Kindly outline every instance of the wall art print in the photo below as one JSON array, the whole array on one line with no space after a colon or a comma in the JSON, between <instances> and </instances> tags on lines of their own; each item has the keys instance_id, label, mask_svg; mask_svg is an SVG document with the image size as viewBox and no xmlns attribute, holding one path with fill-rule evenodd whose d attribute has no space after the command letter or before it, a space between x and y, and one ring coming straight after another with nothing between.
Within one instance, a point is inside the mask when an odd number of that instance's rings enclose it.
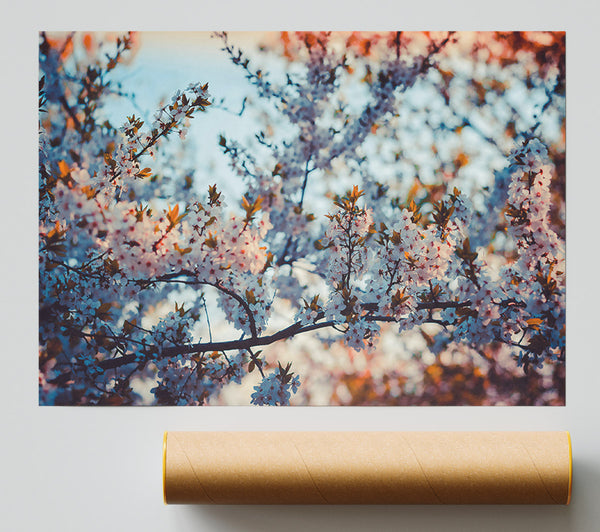
<instances>
[{"instance_id":1,"label":"wall art print","mask_svg":"<svg viewBox=\"0 0 600 532\"><path fill-rule=\"evenodd\" d=\"M565 405L565 32L397 32L165 33L39 33L39 403L47 405Z\"/></svg>"}]
</instances>

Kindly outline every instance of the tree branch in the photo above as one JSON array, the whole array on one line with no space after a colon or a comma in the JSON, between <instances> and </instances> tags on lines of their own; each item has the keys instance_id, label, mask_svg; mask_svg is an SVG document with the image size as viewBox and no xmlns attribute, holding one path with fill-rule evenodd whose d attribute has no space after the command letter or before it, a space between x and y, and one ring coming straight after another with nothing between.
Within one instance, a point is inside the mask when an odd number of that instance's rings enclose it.
<instances>
[{"instance_id":1,"label":"tree branch","mask_svg":"<svg viewBox=\"0 0 600 532\"><path fill-rule=\"evenodd\" d=\"M329 321L308 325L303 327L301 322L297 322L286 328L271 335L260 337L253 337L239 340L193 344L181 346L164 347L159 355L167 357L179 354L199 353L211 351L248 350L253 347L269 345L277 341L292 337L294 335L331 326L336 322ZM136 362L137 354L131 354L120 357L99 362L99 366L105 370Z\"/></svg>"},{"instance_id":2,"label":"tree branch","mask_svg":"<svg viewBox=\"0 0 600 532\"><path fill-rule=\"evenodd\" d=\"M271 335L260 337L256 336L244 339L229 341L202 343L178 346L165 347L160 352L159 357L168 357L180 354L201 353L212 351L250 350L254 347L269 345L278 341L287 339L299 334L333 326L337 323L333 320L302 326L302 322L297 322ZM131 354L120 357L101 361L98 366L106 370L139 361L136 354ZM458 308L471 305L470 301L460 302L453 302L424 302L417 305L417 310L432 309ZM397 322L396 318L388 316L365 316L366 321ZM324 318L324 313L320 312L316 319L318 320Z\"/></svg>"},{"instance_id":3,"label":"tree branch","mask_svg":"<svg viewBox=\"0 0 600 532\"><path fill-rule=\"evenodd\" d=\"M240 340L208 343L193 344L186 346L177 346L164 348L162 354L168 356L179 354L193 353L211 351L245 350L253 347L270 345L275 342L289 338L295 335L315 330L332 326L335 322L332 320L328 321L302 326L302 322L297 322L271 335L260 337L249 338Z\"/></svg>"},{"instance_id":4,"label":"tree branch","mask_svg":"<svg viewBox=\"0 0 600 532\"><path fill-rule=\"evenodd\" d=\"M59 96L59 100L63 108L67 113L74 123L75 128L79 133L81 130L81 124L73 109L69 105L64 95Z\"/></svg>"},{"instance_id":5,"label":"tree branch","mask_svg":"<svg viewBox=\"0 0 600 532\"><path fill-rule=\"evenodd\" d=\"M145 282L150 285L160 282L177 282L192 285L205 285L212 286L236 300L243 309L249 321L250 332L253 338L257 337L258 334L255 319L253 313L245 299L234 291L225 287L220 281L212 282L193 279L187 282L176 278L182 276L194 277L194 272L183 270L182 271L162 276Z\"/></svg>"}]
</instances>

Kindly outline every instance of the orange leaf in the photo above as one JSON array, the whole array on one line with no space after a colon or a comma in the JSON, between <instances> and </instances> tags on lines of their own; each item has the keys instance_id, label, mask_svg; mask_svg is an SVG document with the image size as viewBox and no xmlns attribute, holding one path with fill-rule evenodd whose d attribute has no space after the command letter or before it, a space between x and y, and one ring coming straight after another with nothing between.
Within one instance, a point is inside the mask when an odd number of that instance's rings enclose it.
<instances>
[{"instance_id":1,"label":"orange leaf","mask_svg":"<svg viewBox=\"0 0 600 532\"><path fill-rule=\"evenodd\" d=\"M67 164L64 160L61 160L58 164L60 172L61 172L61 177L66 177L70 172L69 166Z\"/></svg>"}]
</instances>

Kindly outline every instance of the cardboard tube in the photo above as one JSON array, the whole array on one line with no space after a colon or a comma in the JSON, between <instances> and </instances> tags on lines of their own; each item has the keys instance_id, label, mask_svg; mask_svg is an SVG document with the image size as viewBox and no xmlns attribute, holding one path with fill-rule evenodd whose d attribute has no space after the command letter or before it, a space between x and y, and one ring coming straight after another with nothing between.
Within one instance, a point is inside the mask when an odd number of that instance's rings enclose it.
<instances>
[{"instance_id":1,"label":"cardboard tube","mask_svg":"<svg viewBox=\"0 0 600 532\"><path fill-rule=\"evenodd\" d=\"M196 504L568 504L570 499L572 468L570 437L568 432L167 432L164 437L163 480L165 503Z\"/></svg>"}]
</instances>

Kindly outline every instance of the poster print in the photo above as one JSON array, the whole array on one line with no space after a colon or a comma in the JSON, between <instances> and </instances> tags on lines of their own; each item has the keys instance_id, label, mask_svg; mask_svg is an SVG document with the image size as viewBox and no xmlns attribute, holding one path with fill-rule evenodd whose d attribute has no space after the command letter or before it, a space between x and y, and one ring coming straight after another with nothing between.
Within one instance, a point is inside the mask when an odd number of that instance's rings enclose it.
<instances>
[{"instance_id":1,"label":"poster print","mask_svg":"<svg viewBox=\"0 0 600 532\"><path fill-rule=\"evenodd\" d=\"M565 36L564 32L476 32L130 33L41 33L39 39L39 227L40 405L564 405L565 397Z\"/></svg>"}]
</instances>

